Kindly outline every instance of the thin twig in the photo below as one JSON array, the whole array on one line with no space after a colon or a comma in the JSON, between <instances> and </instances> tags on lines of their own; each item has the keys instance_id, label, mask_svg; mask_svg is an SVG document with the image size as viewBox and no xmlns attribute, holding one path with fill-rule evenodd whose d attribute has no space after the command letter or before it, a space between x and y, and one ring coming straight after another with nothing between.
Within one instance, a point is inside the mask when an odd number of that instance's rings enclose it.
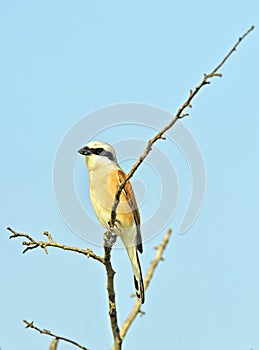
<instances>
[{"instance_id":1,"label":"thin twig","mask_svg":"<svg viewBox=\"0 0 259 350\"><path fill-rule=\"evenodd\" d=\"M57 350L57 346L59 341L57 338L54 338L51 343L49 349L50 350Z\"/></svg>"},{"instance_id":2,"label":"thin twig","mask_svg":"<svg viewBox=\"0 0 259 350\"><path fill-rule=\"evenodd\" d=\"M252 25L238 40L233 47L217 66L208 74L204 74L203 78L200 83L196 86L194 90L190 90L189 96L179 109L177 111L175 115L169 123L156 134L153 138L148 141L145 149L142 154L132 167L130 171L127 175L124 181L118 186L114 202L111 213L110 226L113 227L115 222L116 216L116 211L119 204L120 197L121 193L125 186L127 182L133 175L144 160L150 152L154 143L160 139L165 139L163 135L174 125L176 121L185 117L188 116L188 113L183 113L186 108L191 108L191 102L196 95L201 89L204 86L210 84L210 79L214 77L220 77L223 75L217 72L224 64L228 59L236 50L238 46L241 42L254 28Z\"/></svg>"},{"instance_id":3,"label":"thin twig","mask_svg":"<svg viewBox=\"0 0 259 350\"><path fill-rule=\"evenodd\" d=\"M162 241L159 246L156 247L157 251L155 256L153 260L151 262L148 270L145 277L144 282L144 287L146 291L148 287L153 276L155 270L160 261L163 260L163 254L166 248L169 241L169 239L172 233L172 229L169 229L166 233ZM144 314L141 310L141 305L137 300L131 312L128 317L125 321L121 328L120 335L121 339L123 340L129 328L139 313L140 314Z\"/></svg>"},{"instance_id":4,"label":"thin twig","mask_svg":"<svg viewBox=\"0 0 259 350\"><path fill-rule=\"evenodd\" d=\"M40 329L40 328L34 325L33 321L31 322L26 321L28 320L23 320L23 321L26 325L25 329L26 328L31 328L37 331L41 334L44 334L49 336L57 340L60 340L71 344L80 349L85 350L89 350L89 348L87 348L72 340L58 335L53 333L49 330L44 329Z\"/></svg>"},{"instance_id":5,"label":"thin twig","mask_svg":"<svg viewBox=\"0 0 259 350\"><path fill-rule=\"evenodd\" d=\"M110 242L110 234L107 232L104 239L104 262L106 270L107 280L107 284L106 286L108 294L109 306L109 312L110 322L114 340L114 344L113 346L114 350L120 350L121 348L122 340L120 336L120 330L118 325L117 314L114 285L114 278L115 272L112 267L111 260L111 255L112 245Z\"/></svg>"},{"instance_id":6,"label":"thin twig","mask_svg":"<svg viewBox=\"0 0 259 350\"><path fill-rule=\"evenodd\" d=\"M28 241L23 241L22 244L23 245L27 247L23 250L23 253L25 253L29 250L35 249L39 247L43 249L47 255L48 253L47 247L53 247L69 251L72 251L81 254L85 255L88 258L92 258L104 264L104 259L101 257L95 254L90 248L84 249L79 248L71 246L69 246L55 242L52 237L48 232L44 232L43 234L48 237L49 241L37 241L29 235L28 234L16 232L16 231L9 227L6 229L8 230L13 234L9 236L9 239L17 238L21 237L26 239Z\"/></svg>"}]
</instances>

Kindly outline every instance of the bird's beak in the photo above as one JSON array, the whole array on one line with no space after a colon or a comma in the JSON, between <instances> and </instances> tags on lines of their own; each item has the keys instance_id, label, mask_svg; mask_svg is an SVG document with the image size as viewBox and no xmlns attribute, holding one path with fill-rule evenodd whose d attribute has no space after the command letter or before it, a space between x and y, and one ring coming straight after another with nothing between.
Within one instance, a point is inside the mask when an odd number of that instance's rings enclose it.
<instances>
[{"instance_id":1,"label":"bird's beak","mask_svg":"<svg viewBox=\"0 0 259 350\"><path fill-rule=\"evenodd\" d=\"M90 149L86 146L78 150L78 154L79 153L85 156L90 155L92 153Z\"/></svg>"}]
</instances>

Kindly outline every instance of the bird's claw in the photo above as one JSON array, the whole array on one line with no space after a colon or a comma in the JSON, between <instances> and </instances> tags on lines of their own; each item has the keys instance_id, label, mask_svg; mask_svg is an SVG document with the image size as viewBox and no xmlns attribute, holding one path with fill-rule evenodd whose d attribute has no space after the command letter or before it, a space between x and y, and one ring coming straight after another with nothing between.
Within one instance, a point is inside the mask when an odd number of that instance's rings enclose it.
<instances>
[{"instance_id":1,"label":"bird's claw","mask_svg":"<svg viewBox=\"0 0 259 350\"><path fill-rule=\"evenodd\" d=\"M116 243L117 235L109 231L105 232L104 237L104 241L109 245L107 246L112 246Z\"/></svg>"}]
</instances>

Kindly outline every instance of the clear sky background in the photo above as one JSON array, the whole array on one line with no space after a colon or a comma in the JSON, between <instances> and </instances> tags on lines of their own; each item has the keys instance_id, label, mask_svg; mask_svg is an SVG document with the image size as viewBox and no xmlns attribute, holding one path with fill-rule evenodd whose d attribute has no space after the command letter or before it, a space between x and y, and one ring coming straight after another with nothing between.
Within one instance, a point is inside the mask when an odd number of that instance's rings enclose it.
<instances>
[{"instance_id":1,"label":"clear sky background","mask_svg":"<svg viewBox=\"0 0 259 350\"><path fill-rule=\"evenodd\" d=\"M47 350L50 342L49 338L24 329L22 319L33 320L38 326L72 338L93 350L108 349L113 344L108 321L104 271L100 265L75 254L52 249L47 256L39 249L22 256L19 241L8 241L7 225L41 239L42 231L49 230L57 241L82 247L90 246L66 226L56 207L52 186L52 170L56 150L64 135L79 118L94 110L111 104L131 101L152 104L173 113L205 73L215 66L241 34L253 24L258 27L259 1L220 0L215 3L204 1L109 1L19 1L9 0L0 4L1 69L0 88L1 143L0 256L1 261L0 336L0 350L28 349ZM147 313L135 322L125 340L124 349L231 350L259 349L259 286L258 271L259 221L258 217L259 133L259 49L258 28L256 28L222 69L223 79L214 79L212 85L205 88L194 101L190 117L184 121L196 139L204 158L207 176L207 184L204 206L196 222L186 234L178 235L177 229L186 204L179 206L176 215L167 227L175 228L173 237L148 291L143 309ZM125 319L133 304L129 296L133 288L130 268L125 252L117 250L113 255L120 324ZM144 245L145 251L141 259L144 272L155 252L152 247L161 241L163 233ZM184 178L180 164L177 170L178 177ZM60 344L61 350L72 349L70 345ZM185 189L191 186L189 180L181 184ZM94 246L95 252L102 254L102 249ZM133 136L126 132L124 138Z\"/></svg>"}]
</instances>

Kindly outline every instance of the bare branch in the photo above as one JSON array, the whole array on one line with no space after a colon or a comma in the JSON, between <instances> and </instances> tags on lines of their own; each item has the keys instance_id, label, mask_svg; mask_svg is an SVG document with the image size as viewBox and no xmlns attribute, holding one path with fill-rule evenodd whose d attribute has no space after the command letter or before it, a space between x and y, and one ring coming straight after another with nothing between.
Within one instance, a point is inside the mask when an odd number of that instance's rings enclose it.
<instances>
[{"instance_id":1,"label":"bare branch","mask_svg":"<svg viewBox=\"0 0 259 350\"><path fill-rule=\"evenodd\" d=\"M107 280L107 286L106 286L108 294L109 304L109 312L110 322L114 340L114 344L113 346L114 350L120 350L121 348L122 340L120 336L120 332L118 324L117 314L114 285L114 278L115 272L112 267L111 260L111 255L112 245L115 241L112 242L113 236L111 233L107 232L104 238L104 262L106 270Z\"/></svg>"},{"instance_id":2,"label":"bare branch","mask_svg":"<svg viewBox=\"0 0 259 350\"><path fill-rule=\"evenodd\" d=\"M104 258L99 257L97 260L101 259L101 262L105 265L107 277L107 288L109 303L109 314L112 332L113 333L114 341L113 350L120 350L121 348L122 341L133 321L134 321L138 314L144 314L144 312L140 309L141 305L137 299L132 311L120 330L118 325L116 303L115 299L114 280L115 271L113 269L111 263L111 255L112 245L114 242L114 238L111 234L107 233L105 237L104 248ZM56 243L48 232L43 233L49 238L50 242L43 242L34 240L29 234L19 233L10 228L7 229L12 232L11 239L13 238L22 237L27 239L26 244L30 243L34 246L42 248L42 244L46 244L46 246L56 247L61 249L74 251L88 256L89 251L73 247L66 246ZM144 283L145 290L148 288L150 281L159 262L163 259L162 255L168 243L172 231L168 230L161 244L156 248L157 252L155 257L151 263L145 278ZM62 340L70 343L82 349L88 349L70 339L59 336L46 329L40 329L31 322L24 320L26 324L26 328L31 328L43 334L49 335L54 338L53 342L51 344L52 348L57 345L57 340Z\"/></svg>"},{"instance_id":3,"label":"bare branch","mask_svg":"<svg viewBox=\"0 0 259 350\"><path fill-rule=\"evenodd\" d=\"M72 340L58 335L53 333L49 330L44 329L40 329L40 328L34 325L33 321L31 322L26 321L28 320L23 320L23 321L26 325L25 329L26 328L30 328L35 330L41 334L44 334L56 339L56 343L59 340L69 343L80 349L85 350L89 350L89 348L87 348ZM57 343L53 345L53 341L51 345L56 346L57 344Z\"/></svg>"},{"instance_id":4,"label":"bare branch","mask_svg":"<svg viewBox=\"0 0 259 350\"><path fill-rule=\"evenodd\" d=\"M115 198L111 213L110 226L113 227L115 222L116 216L116 211L119 204L120 197L121 193L125 186L127 182L133 175L144 160L150 152L154 143L160 139L164 139L163 135L167 131L176 123L176 121L185 117L189 114L184 112L186 108L191 108L191 102L196 95L201 89L204 86L209 84L210 82L209 80L214 77L221 77L222 75L218 71L225 63L228 59L236 50L238 46L241 42L254 28L252 25L238 40L233 47L217 66L208 74L204 74L203 78L200 83L196 86L194 90L190 90L189 96L179 109L177 111L175 115L169 123L156 134L153 138L148 141L145 149L142 154L132 167L130 171L127 175L124 181L118 187Z\"/></svg>"},{"instance_id":5,"label":"bare branch","mask_svg":"<svg viewBox=\"0 0 259 350\"><path fill-rule=\"evenodd\" d=\"M166 233L160 245L156 247L157 251L155 256L153 260L151 261L150 266L146 274L144 281L144 286L145 290L147 289L154 274L154 272L157 266L161 260L165 260L163 258L163 254L166 248L169 241L169 239L172 233L172 229L169 229ZM123 340L128 330L133 322L136 318L138 314L144 315L143 314L145 313L141 310L141 305L138 300L137 300L131 312L128 317L125 321L121 328L120 335L121 339ZM113 350L115 350L114 347Z\"/></svg>"},{"instance_id":6,"label":"bare branch","mask_svg":"<svg viewBox=\"0 0 259 350\"><path fill-rule=\"evenodd\" d=\"M212 72L211 74L211 78L213 76L217 76L216 72L217 74L217 72L224 64L228 59L236 50L238 46L241 42L250 32L254 30L254 26L252 25L238 40L231 50L229 52L218 65ZM221 76L221 74L218 75L219 76Z\"/></svg>"},{"instance_id":7,"label":"bare branch","mask_svg":"<svg viewBox=\"0 0 259 350\"><path fill-rule=\"evenodd\" d=\"M13 228L8 227L7 230L8 230L13 234L9 236L9 239L17 238L21 237L26 239L27 240L22 242L22 246L23 245L27 247L23 250L23 253L25 253L29 250L35 249L39 247L43 249L47 255L48 253L47 247L53 247L69 251L72 251L81 254L85 255L87 258L91 258L100 262L104 265L104 259L101 257L95 254L90 248L84 249L79 248L71 246L69 246L55 242L52 237L48 232L44 232L43 234L48 237L49 241L37 241L29 235L24 233L19 233L12 229Z\"/></svg>"}]
</instances>

